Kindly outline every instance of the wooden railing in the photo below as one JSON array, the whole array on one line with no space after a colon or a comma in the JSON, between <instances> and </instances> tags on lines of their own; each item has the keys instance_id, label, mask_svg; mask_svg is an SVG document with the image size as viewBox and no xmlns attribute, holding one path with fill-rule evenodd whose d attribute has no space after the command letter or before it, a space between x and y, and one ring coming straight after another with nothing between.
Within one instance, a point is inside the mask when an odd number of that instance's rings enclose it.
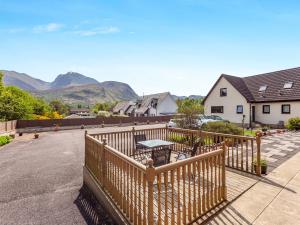
<instances>
[{"instance_id":1,"label":"wooden railing","mask_svg":"<svg viewBox=\"0 0 300 225\"><path fill-rule=\"evenodd\" d=\"M135 150L134 135L141 134L145 134L148 139L155 139L168 140L174 142L173 151L181 152L187 147L192 147L195 143L195 142L200 140L200 145L197 154L201 154L214 151L220 147L221 143L226 142L226 166L238 170L258 175L260 176L260 148L261 142L260 137L252 137L219 133L208 132L197 130L191 130L176 128L169 128L160 128L136 130L134 128L130 131L115 132L96 134L91 134L91 136L99 140L106 139L108 145L114 148L128 156L131 156L135 154ZM258 165L255 172L253 165L255 160Z\"/></svg>"},{"instance_id":2,"label":"wooden railing","mask_svg":"<svg viewBox=\"0 0 300 225\"><path fill-rule=\"evenodd\" d=\"M227 195L225 173L225 151L221 149L215 151L196 156L191 158L162 166L155 169L155 178L156 182L155 199L157 202L157 224L188 224L200 217L212 209L225 200Z\"/></svg>"},{"instance_id":3,"label":"wooden railing","mask_svg":"<svg viewBox=\"0 0 300 225\"><path fill-rule=\"evenodd\" d=\"M260 176L261 172L260 170L261 146L261 139L259 136L254 138L254 137L235 135L219 133L208 132L199 130L190 130L175 128L168 128L168 137L175 143L177 138L177 140L184 140L183 144L178 142L176 145L176 150L181 150L187 145L192 146L195 142L200 140L200 146L197 154L202 154L207 152L214 151L221 143L226 142L226 166L231 168L245 172L252 173ZM255 172L253 165L256 160L256 162L258 165Z\"/></svg>"},{"instance_id":4,"label":"wooden railing","mask_svg":"<svg viewBox=\"0 0 300 225\"><path fill-rule=\"evenodd\" d=\"M108 145L116 149L124 154L128 156L130 156L134 155L135 147L134 137L135 135L144 134L146 135L147 139L157 139L166 140L167 138L167 129L165 128L157 128L149 129L137 130L134 128L130 131L112 132L108 133L90 134L90 135L98 140L102 140L106 139Z\"/></svg>"},{"instance_id":5,"label":"wooden railing","mask_svg":"<svg viewBox=\"0 0 300 225\"><path fill-rule=\"evenodd\" d=\"M115 203L119 210L128 220L131 224L144 225L149 225L158 224L163 225L172 224L187 224L198 218L225 200L227 195L225 173L225 147L184 160L159 167L153 167L153 161L149 160L147 167L134 160L121 152L108 145L107 139L95 139L99 136L85 134L85 166L94 177L97 182L105 192ZM164 135L161 129L156 135ZM149 136L152 131L148 130Z\"/></svg>"}]
</instances>

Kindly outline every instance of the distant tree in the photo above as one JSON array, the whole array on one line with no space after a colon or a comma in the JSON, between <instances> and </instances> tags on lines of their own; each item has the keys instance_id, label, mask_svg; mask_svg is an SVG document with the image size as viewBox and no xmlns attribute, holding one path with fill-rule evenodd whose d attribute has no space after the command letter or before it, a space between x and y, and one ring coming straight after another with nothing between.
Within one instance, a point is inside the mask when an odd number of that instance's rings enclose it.
<instances>
[{"instance_id":1,"label":"distant tree","mask_svg":"<svg viewBox=\"0 0 300 225\"><path fill-rule=\"evenodd\" d=\"M204 111L203 105L201 104L201 100L195 99L190 99L186 98L188 99L178 100L177 99L178 111L180 119L176 120L178 121L178 126L182 127L183 128L193 128L197 127L198 123L198 115L203 113Z\"/></svg>"},{"instance_id":2,"label":"distant tree","mask_svg":"<svg viewBox=\"0 0 300 225\"><path fill-rule=\"evenodd\" d=\"M69 106L65 104L61 101L57 99L56 100L52 100L49 104L52 110L53 111L57 112L62 115L65 114L63 115L69 114L70 107Z\"/></svg>"},{"instance_id":3,"label":"distant tree","mask_svg":"<svg viewBox=\"0 0 300 225\"><path fill-rule=\"evenodd\" d=\"M33 113L33 111L32 107L27 100L21 97L18 97L13 93L9 90L3 90L0 96L0 118L6 120L25 119L29 119L31 114Z\"/></svg>"},{"instance_id":4,"label":"distant tree","mask_svg":"<svg viewBox=\"0 0 300 225\"><path fill-rule=\"evenodd\" d=\"M111 111L111 110L115 105L115 103L110 102L106 102L104 103L96 103L93 108L93 112L97 114L100 111Z\"/></svg>"},{"instance_id":5,"label":"distant tree","mask_svg":"<svg viewBox=\"0 0 300 225\"><path fill-rule=\"evenodd\" d=\"M0 96L4 88L3 79L4 76L2 72L0 72Z\"/></svg>"},{"instance_id":6,"label":"distant tree","mask_svg":"<svg viewBox=\"0 0 300 225\"><path fill-rule=\"evenodd\" d=\"M81 103L80 105L79 103L77 106L78 109L81 109L82 107Z\"/></svg>"},{"instance_id":7,"label":"distant tree","mask_svg":"<svg viewBox=\"0 0 300 225\"><path fill-rule=\"evenodd\" d=\"M0 119L3 120L27 119L33 119L35 115L44 115L50 111L49 105L41 99L36 98L29 93L17 87L12 86L4 87L2 77L3 79L3 73L0 76Z\"/></svg>"}]
</instances>

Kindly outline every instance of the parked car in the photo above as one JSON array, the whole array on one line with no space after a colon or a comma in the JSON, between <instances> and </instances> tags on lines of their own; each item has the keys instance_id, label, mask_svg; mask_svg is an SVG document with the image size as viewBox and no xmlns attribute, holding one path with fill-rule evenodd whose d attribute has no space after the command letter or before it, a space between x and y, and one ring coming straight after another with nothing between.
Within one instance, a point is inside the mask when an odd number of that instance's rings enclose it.
<instances>
[{"instance_id":1,"label":"parked car","mask_svg":"<svg viewBox=\"0 0 300 225\"><path fill-rule=\"evenodd\" d=\"M205 124L209 123L207 122L212 122L217 121L208 116L202 115L200 115L199 118L198 122L198 126L201 127Z\"/></svg>"},{"instance_id":2,"label":"parked car","mask_svg":"<svg viewBox=\"0 0 300 225\"><path fill-rule=\"evenodd\" d=\"M177 123L175 122L178 120L174 119L171 119L167 124L168 127L172 128L176 128L177 127Z\"/></svg>"},{"instance_id":3,"label":"parked car","mask_svg":"<svg viewBox=\"0 0 300 225\"><path fill-rule=\"evenodd\" d=\"M207 116L216 121L221 121L230 123L229 122L231 121L225 120L221 117L216 115L209 115L211 116Z\"/></svg>"}]
</instances>

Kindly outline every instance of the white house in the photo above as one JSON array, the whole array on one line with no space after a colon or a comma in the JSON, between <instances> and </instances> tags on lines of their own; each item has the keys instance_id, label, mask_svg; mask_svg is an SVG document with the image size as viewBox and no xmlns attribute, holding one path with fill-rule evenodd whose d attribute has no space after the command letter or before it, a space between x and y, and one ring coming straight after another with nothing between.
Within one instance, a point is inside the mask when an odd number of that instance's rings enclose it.
<instances>
[{"instance_id":1,"label":"white house","mask_svg":"<svg viewBox=\"0 0 300 225\"><path fill-rule=\"evenodd\" d=\"M171 115L176 113L177 111L177 105L175 100L172 95L168 92L164 92L166 93L161 93L149 95L146 95L138 99L135 112L136 116L154 116Z\"/></svg>"},{"instance_id":2,"label":"white house","mask_svg":"<svg viewBox=\"0 0 300 225\"><path fill-rule=\"evenodd\" d=\"M251 122L272 125L280 125L287 122L289 118L300 116L300 67L246 77L240 77L222 74L216 82L203 101L205 114L208 115L218 115L232 122L241 124L244 117L245 124L254 124Z\"/></svg>"},{"instance_id":3,"label":"white house","mask_svg":"<svg viewBox=\"0 0 300 225\"><path fill-rule=\"evenodd\" d=\"M160 93L156 94L148 95L141 97L136 101L127 101L119 102L113 109L113 113L116 114L141 117L142 116L153 116L172 115L176 113L177 111L177 105L175 100L172 95L168 92L163 92L165 93Z\"/></svg>"}]
</instances>

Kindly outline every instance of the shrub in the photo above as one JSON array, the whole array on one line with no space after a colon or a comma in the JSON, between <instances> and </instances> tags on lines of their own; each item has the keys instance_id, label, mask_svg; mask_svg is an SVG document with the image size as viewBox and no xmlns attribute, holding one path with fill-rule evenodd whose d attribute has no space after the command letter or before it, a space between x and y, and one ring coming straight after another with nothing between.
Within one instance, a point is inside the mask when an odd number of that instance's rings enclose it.
<instances>
[{"instance_id":1,"label":"shrub","mask_svg":"<svg viewBox=\"0 0 300 225\"><path fill-rule=\"evenodd\" d=\"M220 133L229 134L238 135L242 135L243 133L243 132L242 128L238 127L238 126L231 123L227 123L222 121L219 121L215 122L209 122L206 124L202 126L202 128L204 131Z\"/></svg>"},{"instance_id":2,"label":"shrub","mask_svg":"<svg viewBox=\"0 0 300 225\"><path fill-rule=\"evenodd\" d=\"M8 136L0 136L0 146L2 146L9 143L11 140L12 139Z\"/></svg>"},{"instance_id":3,"label":"shrub","mask_svg":"<svg viewBox=\"0 0 300 225\"><path fill-rule=\"evenodd\" d=\"M290 130L300 130L300 117L296 117L294 118L290 118L288 121L287 128Z\"/></svg>"},{"instance_id":4,"label":"shrub","mask_svg":"<svg viewBox=\"0 0 300 225\"><path fill-rule=\"evenodd\" d=\"M99 118L103 118L110 117L111 114L109 112L105 111L98 111L97 116Z\"/></svg>"}]
</instances>

